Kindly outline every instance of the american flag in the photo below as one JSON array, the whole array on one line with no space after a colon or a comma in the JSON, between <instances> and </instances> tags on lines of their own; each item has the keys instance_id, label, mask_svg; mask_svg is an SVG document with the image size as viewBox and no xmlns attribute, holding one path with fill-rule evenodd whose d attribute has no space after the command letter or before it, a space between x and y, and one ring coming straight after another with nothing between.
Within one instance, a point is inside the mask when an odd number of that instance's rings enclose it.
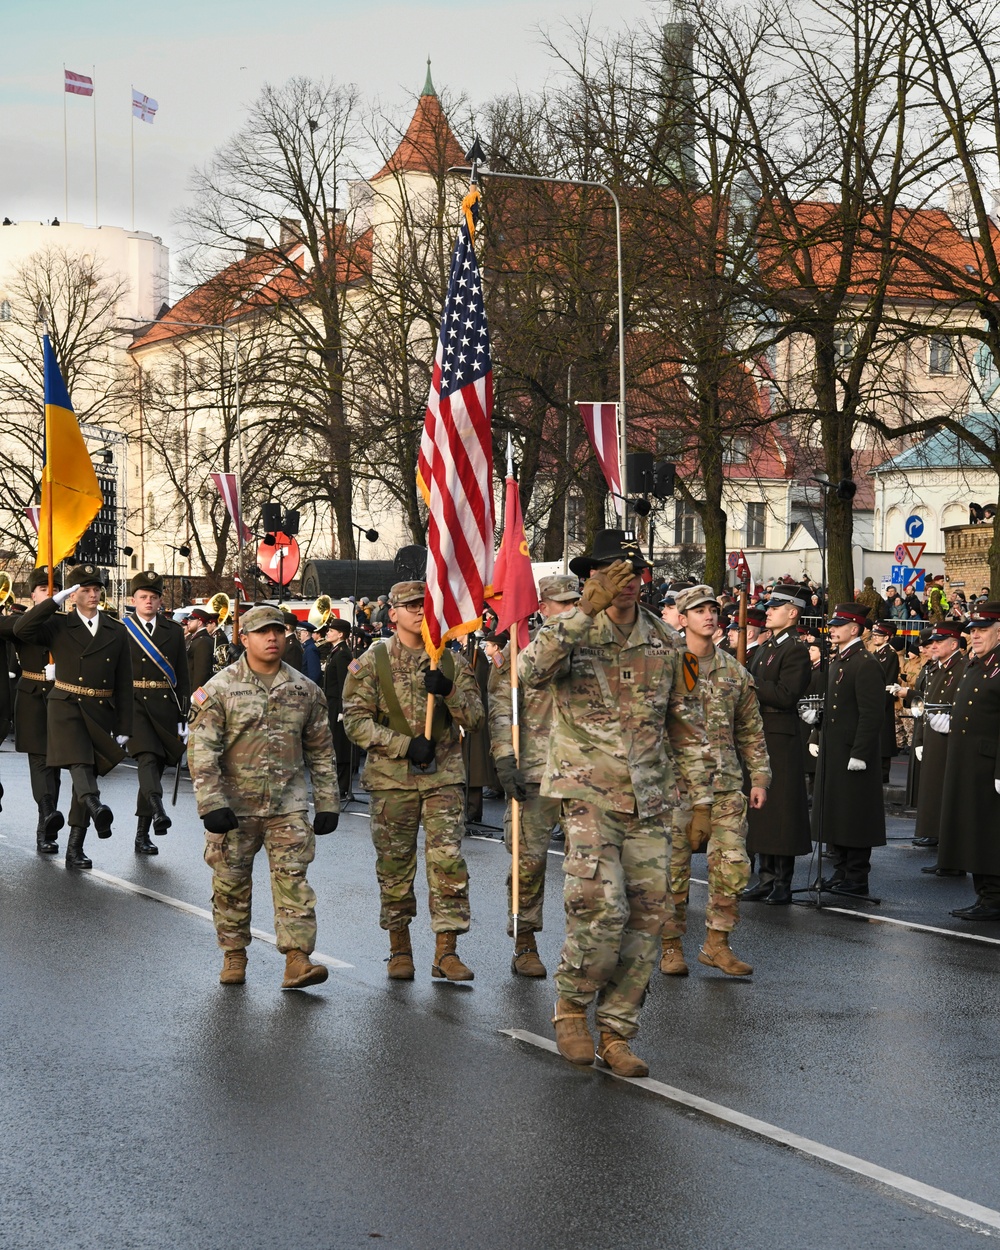
<instances>
[{"instance_id":1,"label":"american flag","mask_svg":"<svg viewBox=\"0 0 1000 1250\"><path fill-rule=\"evenodd\" d=\"M492 479L492 365L481 278L474 250L475 225L478 218L479 190L473 187L463 202L463 219L455 246L437 346L418 462L417 484L428 507L428 558L423 633L429 655L439 657L448 639L471 632L480 625L485 592L492 577L494 529Z\"/></svg>"},{"instance_id":2,"label":"american flag","mask_svg":"<svg viewBox=\"0 0 1000 1250\"><path fill-rule=\"evenodd\" d=\"M89 97L94 95L94 83L92 77L64 69L64 92Z\"/></svg>"}]
</instances>

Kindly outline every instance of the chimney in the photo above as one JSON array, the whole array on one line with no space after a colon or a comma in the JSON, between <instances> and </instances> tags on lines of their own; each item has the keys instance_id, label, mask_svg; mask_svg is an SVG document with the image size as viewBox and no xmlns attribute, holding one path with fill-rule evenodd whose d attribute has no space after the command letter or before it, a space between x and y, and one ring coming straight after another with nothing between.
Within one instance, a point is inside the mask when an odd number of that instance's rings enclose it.
<instances>
[{"instance_id":1,"label":"chimney","mask_svg":"<svg viewBox=\"0 0 1000 1250\"><path fill-rule=\"evenodd\" d=\"M245 258L248 259L262 252L265 248L265 238L258 236L248 236L245 241Z\"/></svg>"},{"instance_id":2,"label":"chimney","mask_svg":"<svg viewBox=\"0 0 1000 1250\"><path fill-rule=\"evenodd\" d=\"M289 248L302 239L302 223L300 219L288 218L279 218L280 233L279 238L279 248L284 249Z\"/></svg>"}]
</instances>

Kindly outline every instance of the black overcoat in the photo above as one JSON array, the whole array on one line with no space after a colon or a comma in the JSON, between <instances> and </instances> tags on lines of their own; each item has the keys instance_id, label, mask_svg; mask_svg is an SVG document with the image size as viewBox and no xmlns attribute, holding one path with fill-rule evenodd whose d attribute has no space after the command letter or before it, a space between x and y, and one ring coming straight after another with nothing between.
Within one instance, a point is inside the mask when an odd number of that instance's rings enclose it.
<instances>
[{"instance_id":1,"label":"black overcoat","mask_svg":"<svg viewBox=\"0 0 1000 1250\"><path fill-rule=\"evenodd\" d=\"M981 659L971 655L954 697L949 749L943 787L942 810L949 814L949 819L942 821L939 837L938 864L939 868L1000 876L1000 795L996 792L995 781L1000 778L1000 646Z\"/></svg>"},{"instance_id":2,"label":"black overcoat","mask_svg":"<svg viewBox=\"0 0 1000 1250\"><path fill-rule=\"evenodd\" d=\"M772 772L772 781L765 806L761 810L748 810L747 850L751 854L794 856L810 853L812 846L806 788L804 753L797 706L809 687L811 666L807 648L799 641L794 631L785 631L772 640L756 648L751 656L749 670L754 680L764 728L764 737Z\"/></svg>"},{"instance_id":3,"label":"black overcoat","mask_svg":"<svg viewBox=\"0 0 1000 1250\"><path fill-rule=\"evenodd\" d=\"M815 737L814 726L806 723L800 719L800 738L803 744L804 770L807 775L814 776L816 769L816 760L808 750L808 743ZM825 696L827 681L827 670L820 664L811 668L809 683L804 697Z\"/></svg>"},{"instance_id":4,"label":"black overcoat","mask_svg":"<svg viewBox=\"0 0 1000 1250\"><path fill-rule=\"evenodd\" d=\"M129 754L134 757L141 753L150 753L175 764L183 754L184 746L177 734L178 723L187 721L190 704L190 685L184 631L178 624L159 613L154 619L154 628L150 641L163 655L173 669L176 677L176 689L152 688L134 685L134 706L132 735L127 745ZM129 642L134 682L166 682L164 672L129 635ZM140 629L146 628L136 616Z\"/></svg>"},{"instance_id":5,"label":"black overcoat","mask_svg":"<svg viewBox=\"0 0 1000 1250\"><path fill-rule=\"evenodd\" d=\"M131 735L133 711L132 668L125 626L100 612L94 636L76 611L60 613L53 599L45 599L15 621L15 637L47 646L55 664L56 681L47 698L47 765L66 768L75 764L92 764L100 776L110 771L126 754L115 742L115 737ZM98 696L81 693L81 688L107 690L111 694Z\"/></svg>"},{"instance_id":6,"label":"black overcoat","mask_svg":"<svg viewBox=\"0 0 1000 1250\"><path fill-rule=\"evenodd\" d=\"M4 661L0 675L0 739L6 737L13 721L15 729L15 748L26 752L29 748L18 744L16 711L21 683L21 671L25 666L21 661L14 633L14 624L17 617L5 615L0 617L0 638L4 643ZM41 714L40 735L35 735L35 741L40 741L41 745L30 749L45 754L45 712L44 691L48 684L31 682L27 684L42 686L36 705ZM48 651L33 647L32 652L37 651L43 658L37 671L40 675L48 661ZM12 672L10 667L12 659L16 666L16 672Z\"/></svg>"},{"instance_id":7,"label":"black overcoat","mask_svg":"<svg viewBox=\"0 0 1000 1250\"><path fill-rule=\"evenodd\" d=\"M828 844L859 848L880 846L886 843L883 786L881 774L881 730L884 718L885 694L882 667L857 642L831 660L823 712L821 751L817 769L812 817L813 837ZM864 761L867 767L864 771L848 772L848 761L853 757Z\"/></svg>"},{"instance_id":8,"label":"black overcoat","mask_svg":"<svg viewBox=\"0 0 1000 1250\"><path fill-rule=\"evenodd\" d=\"M330 649L323 676L323 687L327 702L335 756L339 766L344 766L351 757L352 745L347 737L341 718L343 707L342 697L349 666L353 658L349 645L344 642L338 642Z\"/></svg>"},{"instance_id":9,"label":"black overcoat","mask_svg":"<svg viewBox=\"0 0 1000 1250\"><path fill-rule=\"evenodd\" d=\"M202 628L186 639L186 648L189 678L189 687L192 692L203 686L212 678L214 669L214 644L213 639L206 629Z\"/></svg>"},{"instance_id":10,"label":"black overcoat","mask_svg":"<svg viewBox=\"0 0 1000 1250\"><path fill-rule=\"evenodd\" d=\"M917 720L914 736L914 747L920 744L923 748L917 796L917 811L914 837L938 838L941 819L944 776L952 735L937 733L928 723L927 711ZM925 684L924 699L927 704L951 704L966 667L966 657L960 649L950 657L947 666L936 665Z\"/></svg>"},{"instance_id":11,"label":"black overcoat","mask_svg":"<svg viewBox=\"0 0 1000 1250\"><path fill-rule=\"evenodd\" d=\"M883 759L894 756L896 752L895 696L884 691L884 706L881 739L881 755ZM899 684L900 666L899 655L893 647L888 643L871 653L872 658L879 664L883 674L883 687Z\"/></svg>"}]
</instances>

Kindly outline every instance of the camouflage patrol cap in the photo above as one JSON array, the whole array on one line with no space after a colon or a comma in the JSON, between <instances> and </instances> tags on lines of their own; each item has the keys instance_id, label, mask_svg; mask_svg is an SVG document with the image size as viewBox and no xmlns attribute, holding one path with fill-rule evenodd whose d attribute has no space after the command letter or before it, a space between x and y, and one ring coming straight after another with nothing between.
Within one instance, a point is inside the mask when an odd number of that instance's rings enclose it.
<instances>
[{"instance_id":1,"label":"camouflage patrol cap","mask_svg":"<svg viewBox=\"0 0 1000 1250\"><path fill-rule=\"evenodd\" d=\"M581 596L579 588L579 580L576 575L553 575L541 578L539 582L539 599L557 602L567 602L579 600Z\"/></svg>"},{"instance_id":2,"label":"camouflage patrol cap","mask_svg":"<svg viewBox=\"0 0 1000 1250\"><path fill-rule=\"evenodd\" d=\"M29 579L29 592L39 588L48 588L48 570L47 565L34 570ZM58 590L62 590L62 579L58 570L54 570L53 585L54 589Z\"/></svg>"},{"instance_id":3,"label":"camouflage patrol cap","mask_svg":"<svg viewBox=\"0 0 1000 1250\"><path fill-rule=\"evenodd\" d=\"M104 579L100 570L94 564L84 564L72 568L68 575L68 586L104 586Z\"/></svg>"},{"instance_id":4,"label":"camouflage patrol cap","mask_svg":"<svg viewBox=\"0 0 1000 1250\"><path fill-rule=\"evenodd\" d=\"M393 584L389 592L389 603L391 607L396 608L403 605L424 600L426 585L425 581L404 581Z\"/></svg>"},{"instance_id":5,"label":"camouflage patrol cap","mask_svg":"<svg viewBox=\"0 0 1000 1250\"><path fill-rule=\"evenodd\" d=\"M272 627L285 628L285 618L282 610L274 606L262 605L250 609L240 617L240 633L249 633Z\"/></svg>"},{"instance_id":6,"label":"camouflage patrol cap","mask_svg":"<svg viewBox=\"0 0 1000 1250\"><path fill-rule=\"evenodd\" d=\"M718 599L715 591L710 585L700 584L686 589L677 595L675 605L678 611L683 614L696 607L709 603L718 605Z\"/></svg>"},{"instance_id":7,"label":"camouflage patrol cap","mask_svg":"<svg viewBox=\"0 0 1000 1250\"><path fill-rule=\"evenodd\" d=\"M137 591L146 590L162 597L164 588L163 576L150 569L136 574L130 581L130 592L133 596Z\"/></svg>"}]
</instances>

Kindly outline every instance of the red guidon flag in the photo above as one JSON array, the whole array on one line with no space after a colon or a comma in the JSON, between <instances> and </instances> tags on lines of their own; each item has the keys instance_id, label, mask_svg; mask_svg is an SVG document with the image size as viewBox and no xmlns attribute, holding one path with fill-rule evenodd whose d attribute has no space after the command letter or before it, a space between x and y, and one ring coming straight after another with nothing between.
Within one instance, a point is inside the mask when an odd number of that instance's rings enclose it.
<instances>
[{"instance_id":1,"label":"red guidon flag","mask_svg":"<svg viewBox=\"0 0 1000 1250\"><path fill-rule=\"evenodd\" d=\"M492 588L493 593L488 602L498 616L497 632L510 631L517 624L519 649L526 647L529 641L528 618L538 610L539 604L523 522L518 486L513 474L512 451L508 443L508 456L503 537L495 563Z\"/></svg>"},{"instance_id":2,"label":"red guidon flag","mask_svg":"<svg viewBox=\"0 0 1000 1250\"><path fill-rule=\"evenodd\" d=\"M418 459L417 483L429 511L427 531L428 556L423 631L425 645L433 660L440 656L448 639L472 632L481 624L483 603L492 577L494 533L492 485L492 366L481 279L474 250L475 225L478 216L479 190L473 186L462 203L463 218L453 254Z\"/></svg>"}]
</instances>

